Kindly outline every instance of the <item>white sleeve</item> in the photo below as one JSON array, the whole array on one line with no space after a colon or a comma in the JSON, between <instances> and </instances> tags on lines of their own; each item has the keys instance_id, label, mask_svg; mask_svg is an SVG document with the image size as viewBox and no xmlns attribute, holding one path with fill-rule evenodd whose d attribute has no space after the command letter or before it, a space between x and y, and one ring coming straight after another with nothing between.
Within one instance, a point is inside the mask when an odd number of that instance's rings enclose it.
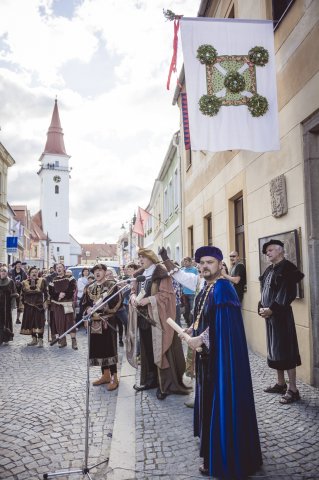
<instances>
[{"instance_id":1,"label":"white sleeve","mask_svg":"<svg viewBox=\"0 0 319 480\"><path fill-rule=\"evenodd\" d=\"M177 270L179 271L172 273L173 278L177 281L183 286L191 290L195 291L197 286L198 278L198 276L192 273L183 271L184 270Z\"/></svg>"}]
</instances>

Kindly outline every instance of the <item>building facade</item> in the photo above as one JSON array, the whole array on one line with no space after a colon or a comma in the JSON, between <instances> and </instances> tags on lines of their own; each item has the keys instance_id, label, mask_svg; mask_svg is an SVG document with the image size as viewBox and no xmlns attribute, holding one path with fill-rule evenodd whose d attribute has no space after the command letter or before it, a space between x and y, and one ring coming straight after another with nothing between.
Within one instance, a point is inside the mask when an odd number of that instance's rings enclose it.
<instances>
[{"instance_id":1,"label":"building facade","mask_svg":"<svg viewBox=\"0 0 319 480\"><path fill-rule=\"evenodd\" d=\"M263 0L214 0L201 2L198 15L210 17L230 17L250 19L273 19L275 48L280 138L280 150L275 152L258 153L243 151L210 152L182 150L183 218L184 253L193 256L195 248L211 242L222 249L226 258L231 250L238 250L247 267L247 291L244 296L243 311L247 337L250 347L255 351L265 355L266 345L264 320L257 315L257 303L260 296L260 290L258 278L265 263L260 247L263 239L277 235L285 240L288 250L305 274L305 279L293 306L302 362L302 366L298 368L298 375L308 382L319 387L319 284L318 280L319 262L319 200L318 196L319 134L319 52L318 48L319 28L319 2L315 0L298 0L282 2ZM183 88L177 87L174 98L174 103L182 104L180 93L187 90L182 71L180 78Z\"/></svg>"},{"instance_id":2,"label":"building facade","mask_svg":"<svg viewBox=\"0 0 319 480\"><path fill-rule=\"evenodd\" d=\"M102 244L93 243L89 244L81 244L81 250L80 265L93 265L99 262L104 261L114 261L118 262L117 248L117 244L108 244L106 243Z\"/></svg>"},{"instance_id":3,"label":"building facade","mask_svg":"<svg viewBox=\"0 0 319 480\"><path fill-rule=\"evenodd\" d=\"M6 238L10 232L9 232L8 228L9 218L7 204L7 182L8 168L14 165L15 161L5 147L0 142L0 240L1 244L0 251L0 263L7 263L8 259L6 248Z\"/></svg>"},{"instance_id":4,"label":"building facade","mask_svg":"<svg viewBox=\"0 0 319 480\"><path fill-rule=\"evenodd\" d=\"M181 199L180 172L179 132L176 132L173 136L166 155L160 172L158 177L162 184L163 196L163 210L162 214L163 228L163 244L167 250L170 258L180 263L183 255L182 230L181 214L182 210Z\"/></svg>"}]
</instances>

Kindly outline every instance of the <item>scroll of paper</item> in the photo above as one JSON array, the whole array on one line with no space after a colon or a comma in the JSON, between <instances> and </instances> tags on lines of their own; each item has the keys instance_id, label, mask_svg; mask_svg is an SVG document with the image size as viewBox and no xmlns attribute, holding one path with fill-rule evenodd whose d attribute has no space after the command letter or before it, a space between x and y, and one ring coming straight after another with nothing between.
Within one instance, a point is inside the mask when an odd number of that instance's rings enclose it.
<instances>
[{"instance_id":1,"label":"scroll of paper","mask_svg":"<svg viewBox=\"0 0 319 480\"><path fill-rule=\"evenodd\" d=\"M181 335L186 342L187 344L192 337L185 332L173 319L169 317L166 321L177 333ZM196 348L196 351L200 353L201 351L202 353L202 349L203 348L200 347Z\"/></svg>"},{"instance_id":2,"label":"scroll of paper","mask_svg":"<svg viewBox=\"0 0 319 480\"><path fill-rule=\"evenodd\" d=\"M136 299L136 303L139 303L141 299L142 300L143 299L146 293L144 289L142 288L140 292L137 296Z\"/></svg>"}]
</instances>

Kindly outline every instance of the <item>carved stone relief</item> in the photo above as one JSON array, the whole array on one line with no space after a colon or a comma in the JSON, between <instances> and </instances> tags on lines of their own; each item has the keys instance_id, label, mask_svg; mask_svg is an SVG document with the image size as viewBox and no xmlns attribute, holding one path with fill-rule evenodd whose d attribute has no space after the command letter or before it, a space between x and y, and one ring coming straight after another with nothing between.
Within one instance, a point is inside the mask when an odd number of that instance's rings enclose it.
<instances>
[{"instance_id":1,"label":"carved stone relief","mask_svg":"<svg viewBox=\"0 0 319 480\"><path fill-rule=\"evenodd\" d=\"M283 174L277 177L276 177L270 181L270 191L271 201L272 215L277 218L287 214L288 210L287 194L286 187L286 182L285 177Z\"/></svg>"}]
</instances>

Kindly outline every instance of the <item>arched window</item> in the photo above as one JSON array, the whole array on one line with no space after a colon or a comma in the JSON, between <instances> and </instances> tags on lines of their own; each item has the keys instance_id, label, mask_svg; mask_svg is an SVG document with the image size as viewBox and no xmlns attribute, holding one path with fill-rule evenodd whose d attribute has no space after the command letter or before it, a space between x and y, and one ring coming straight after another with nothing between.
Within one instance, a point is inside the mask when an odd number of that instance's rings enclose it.
<instances>
[{"instance_id":1,"label":"arched window","mask_svg":"<svg viewBox=\"0 0 319 480\"><path fill-rule=\"evenodd\" d=\"M55 194L59 194L59 186L57 185L55 185Z\"/></svg>"}]
</instances>

